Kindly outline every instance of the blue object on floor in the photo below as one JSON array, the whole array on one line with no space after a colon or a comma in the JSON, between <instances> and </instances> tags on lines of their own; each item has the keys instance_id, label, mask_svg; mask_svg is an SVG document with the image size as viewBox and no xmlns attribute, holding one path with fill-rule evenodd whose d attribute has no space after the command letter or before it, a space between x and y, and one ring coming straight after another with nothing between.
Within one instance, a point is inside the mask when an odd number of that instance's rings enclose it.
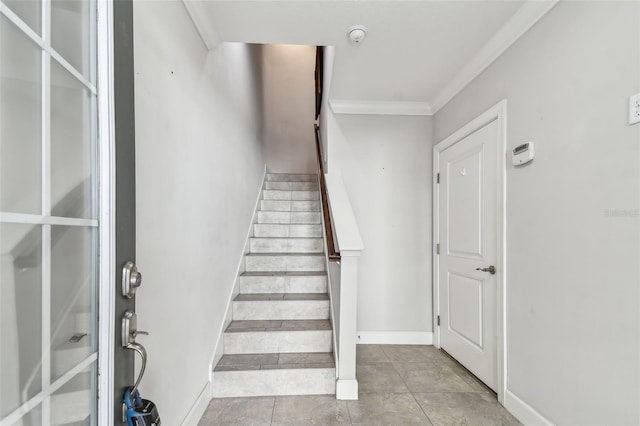
<instances>
[{"instance_id":1,"label":"blue object on floor","mask_svg":"<svg viewBox=\"0 0 640 426\"><path fill-rule=\"evenodd\" d=\"M128 426L161 426L161 422L156 405L151 401L145 399L141 399L139 392L136 389L133 394L131 394L132 388L130 387L125 390L124 397L124 403L126 407L126 418Z\"/></svg>"}]
</instances>

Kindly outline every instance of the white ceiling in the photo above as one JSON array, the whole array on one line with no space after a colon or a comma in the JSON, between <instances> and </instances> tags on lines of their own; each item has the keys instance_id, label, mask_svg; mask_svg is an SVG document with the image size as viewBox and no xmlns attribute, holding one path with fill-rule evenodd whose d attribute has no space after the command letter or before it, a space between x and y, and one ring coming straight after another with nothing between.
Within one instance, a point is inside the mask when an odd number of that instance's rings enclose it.
<instances>
[{"instance_id":1,"label":"white ceiling","mask_svg":"<svg viewBox=\"0 0 640 426\"><path fill-rule=\"evenodd\" d=\"M522 20L523 11L534 3L546 3L533 0L440 0L400 1L288 0L284 1L262 0L208 0L200 5L200 30L216 35L223 41L258 43L327 45L336 46L331 95L331 99L357 101L416 102L443 105L443 96L452 91L452 86L461 86L460 76L466 73L474 77L480 70L470 70L469 66L479 62L479 52L486 56L484 67L508 46L493 46L499 38L505 39L505 30L512 28L507 36L509 45L552 6L549 6L522 30L514 30L514 22ZM367 37L360 45L352 45L347 38L348 28L357 24L367 27Z\"/></svg>"}]
</instances>

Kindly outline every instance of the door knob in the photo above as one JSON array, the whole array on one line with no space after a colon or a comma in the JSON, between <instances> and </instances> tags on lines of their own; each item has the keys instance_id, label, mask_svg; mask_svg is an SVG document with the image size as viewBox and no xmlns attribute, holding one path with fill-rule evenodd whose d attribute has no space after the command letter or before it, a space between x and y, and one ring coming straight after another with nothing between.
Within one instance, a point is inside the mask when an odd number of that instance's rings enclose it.
<instances>
[{"instance_id":1,"label":"door knob","mask_svg":"<svg viewBox=\"0 0 640 426\"><path fill-rule=\"evenodd\" d=\"M477 271L488 272L493 275L495 275L496 271L496 270L494 265L491 265L491 266L483 268L476 268Z\"/></svg>"},{"instance_id":2,"label":"door knob","mask_svg":"<svg viewBox=\"0 0 640 426\"><path fill-rule=\"evenodd\" d=\"M137 289L141 285L142 281L142 274L138 270L136 265L131 261L127 261L124 266L122 272L122 293L124 297L130 299L134 296Z\"/></svg>"}]
</instances>

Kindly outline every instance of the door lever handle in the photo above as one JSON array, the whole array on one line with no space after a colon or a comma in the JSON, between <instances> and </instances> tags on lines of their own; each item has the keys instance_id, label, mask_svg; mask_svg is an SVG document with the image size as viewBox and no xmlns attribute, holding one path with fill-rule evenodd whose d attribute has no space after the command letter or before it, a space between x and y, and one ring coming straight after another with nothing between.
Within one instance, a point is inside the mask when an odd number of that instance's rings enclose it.
<instances>
[{"instance_id":1,"label":"door lever handle","mask_svg":"<svg viewBox=\"0 0 640 426\"><path fill-rule=\"evenodd\" d=\"M494 265L491 265L491 266L483 268L476 268L477 271L488 272L493 275L495 275L496 271L496 270Z\"/></svg>"}]
</instances>

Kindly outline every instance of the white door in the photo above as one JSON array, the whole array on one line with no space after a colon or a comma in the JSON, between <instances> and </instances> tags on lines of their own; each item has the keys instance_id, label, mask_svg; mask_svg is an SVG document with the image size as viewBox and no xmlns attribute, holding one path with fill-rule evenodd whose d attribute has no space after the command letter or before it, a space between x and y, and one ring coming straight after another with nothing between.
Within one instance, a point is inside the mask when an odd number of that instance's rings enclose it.
<instances>
[{"instance_id":1,"label":"white door","mask_svg":"<svg viewBox=\"0 0 640 426\"><path fill-rule=\"evenodd\" d=\"M500 133L498 120L493 120L439 153L439 215L438 230L440 249L438 260L438 285L440 325L440 346L491 388L497 391L497 282L495 273L478 269L497 267L497 152Z\"/></svg>"}]
</instances>

